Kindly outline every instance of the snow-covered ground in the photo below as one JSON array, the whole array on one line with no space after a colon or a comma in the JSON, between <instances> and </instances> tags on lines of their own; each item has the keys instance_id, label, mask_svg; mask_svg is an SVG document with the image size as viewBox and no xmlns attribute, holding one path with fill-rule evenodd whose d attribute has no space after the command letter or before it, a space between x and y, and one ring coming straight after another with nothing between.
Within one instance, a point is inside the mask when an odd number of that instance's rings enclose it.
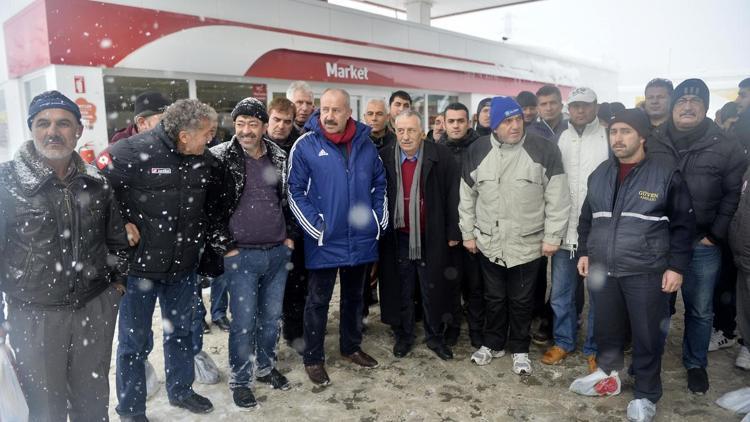
<instances>
[{"instance_id":1,"label":"snow-covered ground","mask_svg":"<svg viewBox=\"0 0 750 422\"><path fill-rule=\"evenodd\" d=\"M157 308L154 318L155 346L150 358L163 385L156 395L147 402L147 415L151 421L217 421L234 420L295 421L583 421L624 420L626 405L632 398L631 381L625 377L622 395L608 398L589 398L577 396L567 390L572 380L586 372L585 360L580 352L570 356L561 365L545 366L538 361L545 350L533 345L530 352L535 373L528 377L518 377L511 372L510 356L497 359L487 366L477 367L468 360L472 352L465 331L454 350L455 360L445 362L439 359L423 344L418 344L406 358L396 360L391 351L393 343L388 328L379 322L378 305L371 308L369 328L364 337L363 349L380 361L380 367L373 370L358 369L338 355L338 292L336 290L331 308L326 343L327 367L332 383L324 388L314 386L307 378L299 355L281 342L277 367L293 383L290 391L275 391L261 384L254 389L261 407L249 412L240 410L233 403L227 383L227 334L213 327L212 332L204 337L204 349L222 369L222 382L216 385L195 385L195 390L211 399L215 408L211 414L199 416L169 405L163 383L164 378L160 315ZM658 405L657 421L740 421L740 417L718 407L713 402L724 393L750 384L750 374L734 367L733 363L739 346L709 353L711 390L703 397L687 393L685 372L681 364L682 320L674 317L663 364L664 397ZM110 418L117 421L114 373L114 357L115 343L111 372ZM678 301L678 316L682 315L681 301ZM208 289L203 296L208 301Z\"/></svg>"}]
</instances>

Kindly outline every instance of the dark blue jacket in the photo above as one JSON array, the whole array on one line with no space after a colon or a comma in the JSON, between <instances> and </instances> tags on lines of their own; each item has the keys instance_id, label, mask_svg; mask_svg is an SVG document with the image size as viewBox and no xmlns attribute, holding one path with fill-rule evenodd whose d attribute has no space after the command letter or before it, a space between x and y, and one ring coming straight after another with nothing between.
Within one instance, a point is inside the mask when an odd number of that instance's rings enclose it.
<instances>
[{"instance_id":1,"label":"dark blue jacket","mask_svg":"<svg viewBox=\"0 0 750 422\"><path fill-rule=\"evenodd\" d=\"M668 269L684 274L691 260L695 227L695 219L689 192L678 171L668 164L656 159L648 158L638 163L618 186L619 161L615 158L611 158L600 165L589 177L588 190L579 221L579 256L588 256L591 271L605 271L607 276L618 277L651 273L661 273Z\"/></svg>"},{"instance_id":2,"label":"dark blue jacket","mask_svg":"<svg viewBox=\"0 0 750 422\"><path fill-rule=\"evenodd\" d=\"M306 265L307 269L319 269L358 265L378 261L378 242L381 232L386 229L388 220L385 171L376 148L369 138L370 128L357 122L348 161L339 147L324 137L320 124L319 111L315 111L305 127L311 130L298 139L290 151L288 190L289 206L305 234L304 244Z\"/></svg>"}]
</instances>

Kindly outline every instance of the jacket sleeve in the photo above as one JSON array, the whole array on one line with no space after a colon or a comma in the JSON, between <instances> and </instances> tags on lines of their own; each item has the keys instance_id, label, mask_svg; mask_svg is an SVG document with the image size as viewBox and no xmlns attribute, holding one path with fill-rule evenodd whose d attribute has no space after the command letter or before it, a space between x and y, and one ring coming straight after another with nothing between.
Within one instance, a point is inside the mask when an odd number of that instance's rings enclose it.
<instances>
[{"instance_id":1,"label":"jacket sleeve","mask_svg":"<svg viewBox=\"0 0 750 422\"><path fill-rule=\"evenodd\" d=\"M97 161L97 166L101 172L105 175L114 191L114 196L120 204L120 211L125 221L134 221L130 216L130 210L126 198L126 193L128 190L131 182L132 172L137 170L136 164L139 162L137 154L134 152L130 142L126 139L111 145L108 149L101 153Z\"/></svg>"},{"instance_id":2,"label":"jacket sleeve","mask_svg":"<svg viewBox=\"0 0 750 422\"><path fill-rule=\"evenodd\" d=\"M372 201L372 209L375 211L378 222L382 231L386 230L388 226L388 206L386 173L384 165L382 160L378 154L374 145L370 145L374 151L375 161L374 170L371 183L372 187L372 191L371 195Z\"/></svg>"},{"instance_id":3,"label":"jacket sleeve","mask_svg":"<svg viewBox=\"0 0 750 422\"><path fill-rule=\"evenodd\" d=\"M478 193L476 189L475 176L476 170L470 150L465 152L464 160L463 160L459 185L459 203L458 207L459 227L461 234L463 240L475 240L474 229L476 222L476 203Z\"/></svg>"},{"instance_id":4,"label":"jacket sleeve","mask_svg":"<svg viewBox=\"0 0 750 422\"><path fill-rule=\"evenodd\" d=\"M570 194L567 176L564 172L560 150L555 144L549 144L553 147L548 155L545 165L545 177L543 177L544 191L545 211L544 237L543 242L552 245L560 245L566 233L570 212Z\"/></svg>"},{"instance_id":5,"label":"jacket sleeve","mask_svg":"<svg viewBox=\"0 0 750 422\"><path fill-rule=\"evenodd\" d=\"M747 162L742 149L738 143L734 141L730 141L732 145L731 152L728 158L729 161L725 167L725 171L722 177L722 197L719 203L717 213L711 226L709 236L714 243L718 241L726 241L730 222L739 202L743 175L747 167Z\"/></svg>"},{"instance_id":6,"label":"jacket sleeve","mask_svg":"<svg viewBox=\"0 0 750 422\"><path fill-rule=\"evenodd\" d=\"M459 227L459 218L458 207L460 200L460 196L459 192L460 186L460 170L458 165L452 157L447 156L445 160L440 161L448 163L446 174L445 186L448 188L446 203L447 207L446 212L447 240L456 240L460 241L462 238L461 231Z\"/></svg>"},{"instance_id":7,"label":"jacket sleeve","mask_svg":"<svg viewBox=\"0 0 750 422\"><path fill-rule=\"evenodd\" d=\"M589 203L589 195L591 191L589 190L584 200L579 218L577 229L578 235L578 248L577 246L578 256L588 256L587 244L588 237L591 229L592 217L592 212Z\"/></svg>"},{"instance_id":8,"label":"jacket sleeve","mask_svg":"<svg viewBox=\"0 0 750 422\"><path fill-rule=\"evenodd\" d=\"M9 228L12 225L9 223L11 210L15 207L13 204L13 200L9 193L4 187L0 187L0 257L4 257L5 255L6 242ZM2 289L0 291L0 326L5 322L5 306Z\"/></svg>"},{"instance_id":9,"label":"jacket sleeve","mask_svg":"<svg viewBox=\"0 0 750 422\"><path fill-rule=\"evenodd\" d=\"M692 258L693 248L693 240L696 234L696 225L695 214L692 207L692 200L687 186L678 170L672 176L668 194L667 215L669 219L670 246L668 262L668 268L681 274L685 274Z\"/></svg>"},{"instance_id":10,"label":"jacket sleeve","mask_svg":"<svg viewBox=\"0 0 750 422\"><path fill-rule=\"evenodd\" d=\"M289 206L289 201L287 196L289 172L289 165L288 156L284 152L283 170L282 175L281 192L279 192L282 210L284 217L286 227L287 237L296 241L298 239L302 236L298 225Z\"/></svg>"},{"instance_id":11,"label":"jacket sleeve","mask_svg":"<svg viewBox=\"0 0 750 422\"><path fill-rule=\"evenodd\" d=\"M227 199L229 195L227 191L229 184L226 178L227 173L224 162L216 158L212 166L205 206L208 219L208 246L219 258L223 258L224 254L237 247L229 229L229 216L227 210Z\"/></svg>"},{"instance_id":12,"label":"jacket sleeve","mask_svg":"<svg viewBox=\"0 0 750 422\"><path fill-rule=\"evenodd\" d=\"M289 157L289 166L288 197L289 207L297 220L301 228L311 237L321 243L324 229L325 228L324 217L320 211L310 200L307 195L307 188L312 176L304 154L304 150L305 138L303 137L298 140L291 149Z\"/></svg>"},{"instance_id":13,"label":"jacket sleeve","mask_svg":"<svg viewBox=\"0 0 750 422\"><path fill-rule=\"evenodd\" d=\"M125 228L125 222L122 216L119 205L114 195L111 185L108 182L105 187L106 200L108 204L107 208L106 225L106 243L108 250L107 264L110 270L110 282L115 283L126 284L129 267L129 245Z\"/></svg>"}]
</instances>

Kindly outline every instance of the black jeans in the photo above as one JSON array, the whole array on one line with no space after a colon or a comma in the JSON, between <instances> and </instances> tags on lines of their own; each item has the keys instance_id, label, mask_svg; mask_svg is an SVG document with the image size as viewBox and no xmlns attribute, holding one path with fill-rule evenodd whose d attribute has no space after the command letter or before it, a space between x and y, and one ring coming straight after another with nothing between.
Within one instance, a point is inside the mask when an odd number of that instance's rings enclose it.
<instances>
[{"instance_id":1,"label":"black jeans","mask_svg":"<svg viewBox=\"0 0 750 422\"><path fill-rule=\"evenodd\" d=\"M338 272L340 277L340 320L339 324L340 338L340 351L342 355L350 355L360 350L360 346L362 339L362 294L367 264L348 267L308 270L309 277L308 292L304 313L304 331L305 349L303 359L305 365L320 364L325 362L324 342L329 306Z\"/></svg>"},{"instance_id":2,"label":"black jeans","mask_svg":"<svg viewBox=\"0 0 750 422\"><path fill-rule=\"evenodd\" d=\"M537 259L533 261L509 268L495 264L479 253L484 282L484 297L486 308L486 320L484 332L484 345L494 350L505 350L511 353L528 353L530 340L530 330L537 273L541 260Z\"/></svg>"},{"instance_id":3,"label":"black jeans","mask_svg":"<svg viewBox=\"0 0 750 422\"><path fill-rule=\"evenodd\" d=\"M728 338L735 338L734 332L737 327L736 318L736 297L737 269L734 262L732 251L728 247L722 246L722 258L720 274L714 292L713 303L714 315L713 326L716 330L720 330Z\"/></svg>"},{"instance_id":4,"label":"black jeans","mask_svg":"<svg viewBox=\"0 0 750 422\"><path fill-rule=\"evenodd\" d=\"M397 341L403 341L410 344L414 344L415 334L415 295L417 285L420 285L421 301L423 312L423 322L425 333L425 339L428 346L433 347L443 343L441 321L431 321L430 315L431 303L426 294L429 290L429 284L427 264L423 259L413 260L409 258L409 234L398 232L398 238L399 251L398 260L399 279L401 283L400 325L392 327ZM425 244L423 239L422 244Z\"/></svg>"},{"instance_id":5,"label":"black jeans","mask_svg":"<svg viewBox=\"0 0 750 422\"><path fill-rule=\"evenodd\" d=\"M454 275L458 281L457 290L454 296L453 317L449 325L452 329L459 331L463 317L462 296L466 307L469 332L471 339L481 342L485 321L485 310L482 275L478 254L471 254L460 244L449 249L449 259L455 273L448 275Z\"/></svg>"},{"instance_id":6,"label":"black jeans","mask_svg":"<svg viewBox=\"0 0 750 422\"><path fill-rule=\"evenodd\" d=\"M305 267L303 243L301 239L295 243L295 248L292 253L291 260L292 268L288 273L284 295L282 312L283 328L283 336L285 340L292 341L303 337L303 321L306 297L307 293L308 273Z\"/></svg>"},{"instance_id":7,"label":"black jeans","mask_svg":"<svg viewBox=\"0 0 750 422\"><path fill-rule=\"evenodd\" d=\"M605 372L622 370L624 366L624 355L623 351L629 322L632 335L633 348L631 369L635 378L634 395L636 399L646 398L655 403L660 399L662 392L660 373L664 341L669 324L669 295L661 291L661 274L646 274L640 275L607 279L599 289L590 288L595 301L594 336L598 348L597 363Z\"/></svg>"}]
</instances>

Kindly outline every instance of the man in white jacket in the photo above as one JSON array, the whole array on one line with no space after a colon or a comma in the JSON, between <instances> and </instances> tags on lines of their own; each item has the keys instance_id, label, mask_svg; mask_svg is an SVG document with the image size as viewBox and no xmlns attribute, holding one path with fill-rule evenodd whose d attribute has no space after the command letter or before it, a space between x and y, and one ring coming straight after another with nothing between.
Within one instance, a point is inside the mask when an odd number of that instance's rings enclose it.
<instances>
[{"instance_id":1,"label":"man in white jacket","mask_svg":"<svg viewBox=\"0 0 750 422\"><path fill-rule=\"evenodd\" d=\"M597 115L598 106L595 92L589 88L581 87L571 92L568 102L570 117L567 128L561 135L558 143L562 156L563 165L569 186L571 204L567 231L560 250L552 258L552 282L550 301L554 315L553 329L554 345L548 349L541 359L542 363L551 365L561 362L567 355L575 350L578 325L578 315L575 301L577 285L583 281L576 268L578 258L576 254L577 244L577 229L581 207L587 194L587 181L589 176L609 155L606 128L600 125ZM582 350L587 359L590 372L596 369L596 346L593 340L593 303L590 303L586 340Z\"/></svg>"}]
</instances>

